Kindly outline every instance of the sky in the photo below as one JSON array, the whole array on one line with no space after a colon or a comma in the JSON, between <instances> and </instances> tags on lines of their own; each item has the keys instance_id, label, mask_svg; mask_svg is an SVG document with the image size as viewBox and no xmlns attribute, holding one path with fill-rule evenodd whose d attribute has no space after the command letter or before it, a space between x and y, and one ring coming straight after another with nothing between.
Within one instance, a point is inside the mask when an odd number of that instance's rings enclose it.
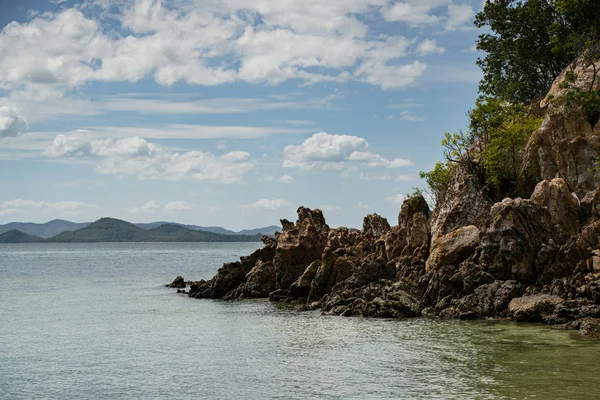
<instances>
[{"instance_id":1,"label":"sky","mask_svg":"<svg viewBox=\"0 0 600 400\"><path fill-rule=\"evenodd\" d=\"M480 31L471 24L474 16L484 4L479 0L86 0L0 0L0 224L15 221L43 222L56 218L88 222L107 216L135 222L168 221L241 229L278 224L281 217L294 220L297 207L321 208L329 225L360 227L364 216L376 212L395 224L404 197L425 184L417 176L443 158L440 141L444 133L466 128L466 113L474 102L481 73L475 63L479 54L474 47Z\"/></svg>"}]
</instances>

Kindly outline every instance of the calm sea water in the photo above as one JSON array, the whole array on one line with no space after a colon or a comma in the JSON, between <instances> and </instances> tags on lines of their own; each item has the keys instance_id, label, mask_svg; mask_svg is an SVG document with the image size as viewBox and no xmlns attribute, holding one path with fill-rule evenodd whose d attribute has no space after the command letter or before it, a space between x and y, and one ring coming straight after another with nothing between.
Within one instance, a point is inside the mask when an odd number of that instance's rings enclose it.
<instances>
[{"instance_id":1,"label":"calm sea water","mask_svg":"<svg viewBox=\"0 0 600 400\"><path fill-rule=\"evenodd\" d=\"M273 399L600 399L600 343L580 339L573 333L540 326L485 322L445 322L422 319L402 321L320 316L319 312L301 313L264 301L225 302L190 299L161 286L180 274L187 278L210 278L221 264L253 251L259 243L206 243L182 244L139 243L133 244L46 244L0 245L0 399L126 399L130 398Z\"/></svg>"}]
</instances>

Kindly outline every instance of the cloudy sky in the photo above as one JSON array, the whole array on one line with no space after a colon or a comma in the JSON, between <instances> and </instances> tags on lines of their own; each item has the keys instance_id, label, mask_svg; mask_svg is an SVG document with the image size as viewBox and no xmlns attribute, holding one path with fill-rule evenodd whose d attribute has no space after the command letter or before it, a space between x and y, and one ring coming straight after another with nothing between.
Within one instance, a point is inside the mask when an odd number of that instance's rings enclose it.
<instances>
[{"instance_id":1,"label":"cloudy sky","mask_svg":"<svg viewBox=\"0 0 600 400\"><path fill-rule=\"evenodd\" d=\"M298 205L322 208L330 225L360 226L364 214L376 212L395 222L403 196L422 184L417 172L428 169L442 156L439 142L444 132L465 128L466 112L474 102L481 73L475 65L474 43L479 32L472 25L473 16L482 6L482 0L93 0L0 0L0 223L15 221L44 222L55 217L87 222L107 215L137 222L165 220L240 229L275 224L283 217L293 219Z\"/></svg>"}]
</instances>

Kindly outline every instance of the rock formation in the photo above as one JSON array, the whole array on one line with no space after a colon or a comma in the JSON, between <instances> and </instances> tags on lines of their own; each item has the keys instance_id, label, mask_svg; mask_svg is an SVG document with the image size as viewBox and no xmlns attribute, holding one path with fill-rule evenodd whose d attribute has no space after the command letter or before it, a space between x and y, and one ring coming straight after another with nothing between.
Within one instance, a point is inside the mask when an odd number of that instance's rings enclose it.
<instances>
[{"instance_id":1,"label":"rock formation","mask_svg":"<svg viewBox=\"0 0 600 400\"><path fill-rule=\"evenodd\" d=\"M273 301L295 302L305 309L321 308L324 312L338 315L401 318L432 315L448 318L470 318L503 317L521 321L560 324L569 328L581 328L584 333L599 335L600 329L600 177L595 168L600 151L600 127L592 126L582 113L567 111L561 99L564 94L562 73L542 104L547 114L541 126L532 136L524 152L521 174L524 181L530 182L529 199L507 198L494 204L485 195L479 180L460 164L454 169L449 188L432 214L423 196L408 197L399 211L397 225L391 227L386 219L374 213L365 217L362 229L329 228L321 211L300 207L296 223L282 219L282 231L273 238L263 237L264 247L239 261L225 264L211 280L191 284L189 296L200 298L230 299L267 296ZM592 82L591 71L575 63L579 86Z\"/></svg>"}]
</instances>

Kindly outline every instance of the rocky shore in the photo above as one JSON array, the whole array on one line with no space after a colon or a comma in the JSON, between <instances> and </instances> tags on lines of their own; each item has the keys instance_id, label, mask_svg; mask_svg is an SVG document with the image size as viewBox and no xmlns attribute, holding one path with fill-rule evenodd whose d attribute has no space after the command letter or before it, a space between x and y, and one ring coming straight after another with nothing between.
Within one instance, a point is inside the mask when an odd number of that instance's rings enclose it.
<instances>
[{"instance_id":1,"label":"rocky shore","mask_svg":"<svg viewBox=\"0 0 600 400\"><path fill-rule=\"evenodd\" d=\"M236 262L224 264L211 280L191 283L188 294L192 297L218 299L261 298L298 303L300 309L318 309L335 315L402 318L432 315L447 318L508 318L518 321L546 323L597 335L600 330L600 178L597 164L600 153L600 123L591 124L584 114L560 101L564 93L565 69L539 107L545 115L542 125L530 138L519 170L523 181L530 185L530 198L506 198L495 203L484 195L485 191L477 177L462 164L455 165L447 193L432 212L423 196L417 195L405 200L394 226L377 214L366 215L362 229L329 228L321 211L299 207L297 221L281 220L282 232L272 237L262 237L264 247ZM576 64L568 68L577 74L576 86L600 88L600 73Z\"/></svg>"}]
</instances>

